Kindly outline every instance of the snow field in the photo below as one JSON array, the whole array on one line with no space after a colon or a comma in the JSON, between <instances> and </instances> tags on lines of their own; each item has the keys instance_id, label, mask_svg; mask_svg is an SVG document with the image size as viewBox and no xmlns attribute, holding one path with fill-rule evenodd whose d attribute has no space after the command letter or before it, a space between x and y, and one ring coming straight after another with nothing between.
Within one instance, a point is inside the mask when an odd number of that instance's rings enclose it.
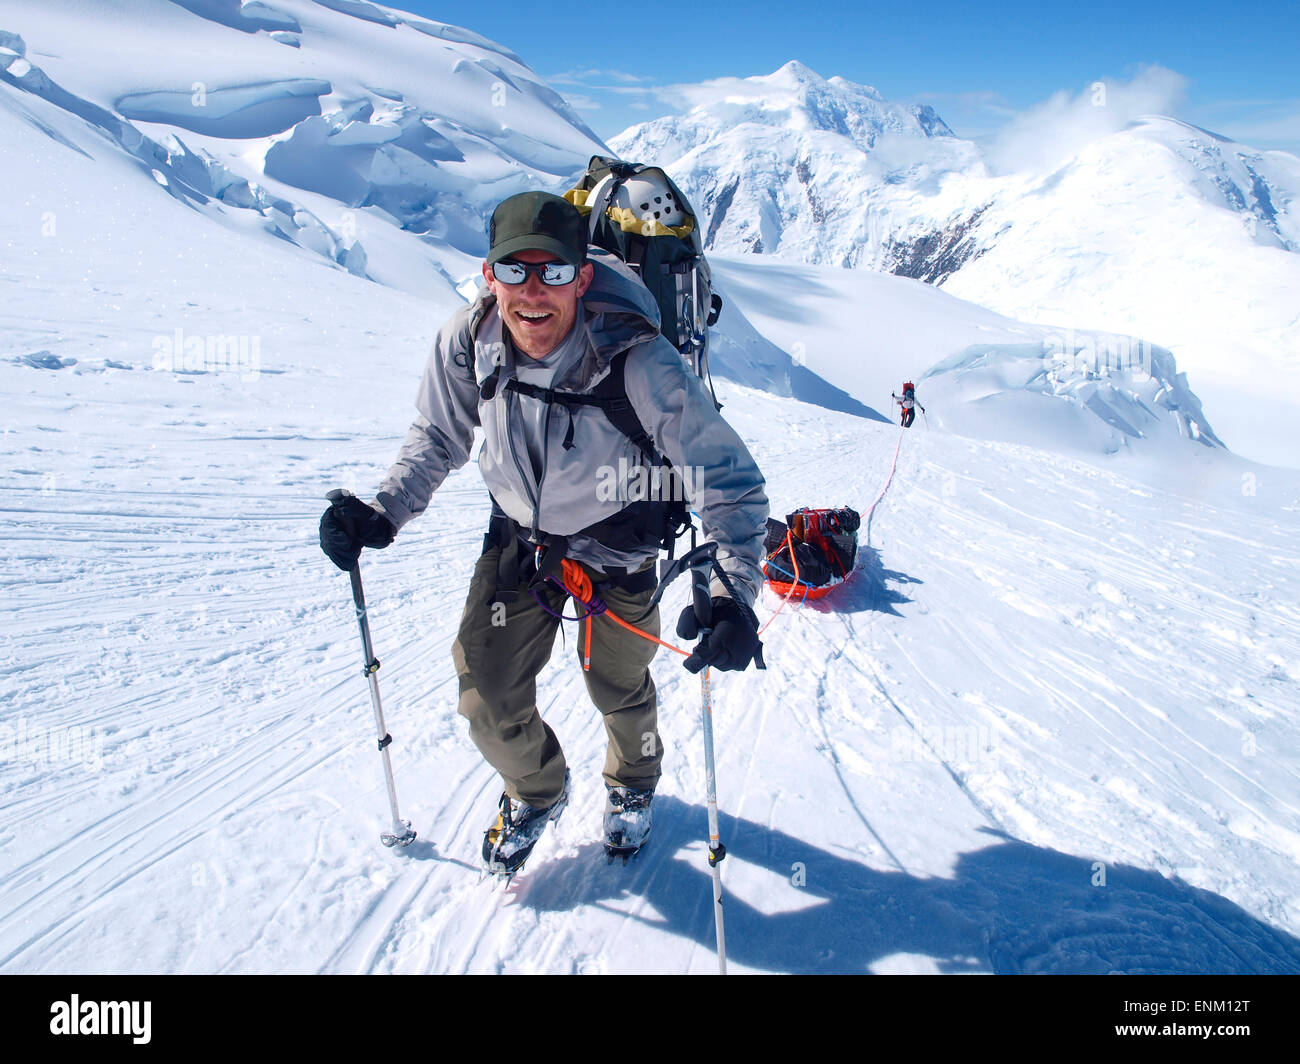
<instances>
[{"instance_id":1,"label":"snow field","mask_svg":"<svg viewBox=\"0 0 1300 1064\"><path fill-rule=\"evenodd\" d=\"M457 472L390 550L366 553L363 566L401 806L421 836L408 851L383 850L387 806L347 581L318 552L316 524L331 486L369 494L397 452L425 355L473 258L449 238L411 239L366 210L355 218L381 286L310 245L324 234L292 211L275 236L260 210L182 193L187 154L157 160L166 186L98 127L6 82L0 91L7 196L0 197L0 392L4 393L0 685L0 969L9 972L708 972L714 970L698 684L667 651L654 664L667 757L650 848L629 866L605 865L599 849L604 732L577 673L572 629L539 680L539 702L575 770L573 803L507 893L479 880L478 848L500 790L459 720L449 652L488 508L475 470ZM822 603L784 609L765 634L769 670L713 678L731 968L760 972L1300 971L1297 869L1300 484L1293 475L1185 443L1084 454L1063 428L1038 448L941 432L944 402L907 434L854 580ZM801 505L868 505L884 483L900 429L774 394L799 341L809 369L879 410L902 379L975 342L1011 345L1037 331L890 277L871 299L796 267L757 335L737 322L725 348L768 358L740 383L718 380L725 411L759 458L777 517ZM283 0L240 9L239 18L300 22L301 49L257 35L281 79L311 75L308 46L342 48L315 6ZM724 290L742 310L771 288L771 265L721 262ZM419 58L430 33L353 5L371 33ZM76 68L36 43L49 13L22 4L30 58L61 84ZM115 64L87 72L86 101L112 104ZM377 112L342 140L391 133ZM687 599L683 583L663 603L665 631ZM301 190L294 201L325 218L328 196ZM167 4L169 34L194 20ZM873 348L864 319L895 339Z\"/></svg>"}]
</instances>

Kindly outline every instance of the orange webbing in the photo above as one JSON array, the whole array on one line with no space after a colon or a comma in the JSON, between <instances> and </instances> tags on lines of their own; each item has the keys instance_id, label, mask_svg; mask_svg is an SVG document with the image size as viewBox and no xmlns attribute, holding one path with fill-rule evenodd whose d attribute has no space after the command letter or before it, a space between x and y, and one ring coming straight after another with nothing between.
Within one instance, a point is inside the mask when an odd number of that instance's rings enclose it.
<instances>
[{"instance_id":1,"label":"orange webbing","mask_svg":"<svg viewBox=\"0 0 1300 1064\"><path fill-rule=\"evenodd\" d=\"M584 569L576 561L566 558L562 560L562 571L565 590L573 596L580 604L589 609L594 593L592 582ZM690 651L683 650L659 639L625 621L606 608L602 614L631 632L656 643L686 657L690 656ZM584 655L584 669L590 670L590 650L592 619L589 613L587 619L587 628Z\"/></svg>"}]
</instances>

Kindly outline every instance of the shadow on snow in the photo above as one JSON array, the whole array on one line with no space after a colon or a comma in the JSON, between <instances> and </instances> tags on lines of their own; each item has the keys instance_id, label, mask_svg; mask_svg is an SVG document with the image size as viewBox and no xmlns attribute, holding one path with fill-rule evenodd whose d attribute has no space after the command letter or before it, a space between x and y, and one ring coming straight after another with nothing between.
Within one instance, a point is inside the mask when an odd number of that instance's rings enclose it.
<instances>
[{"instance_id":1,"label":"shadow on snow","mask_svg":"<svg viewBox=\"0 0 1300 1064\"><path fill-rule=\"evenodd\" d=\"M722 814L720 834L729 851L723 866L725 924L729 960L749 968L788 973L861 973L893 954L928 956L942 972L1049 973L1300 973L1300 940L1253 917L1228 899L1156 872L1126 865L1107 865L1104 885L1094 886L1096 858L1075 856L1027 844L991 831L989 846L961 855L950 877L930 877L874 868L849 855L830 852L767 826ZM635 896L644 897L655 913L625 917L695 942L710 952L715 948L711 879L702 843L707 833L705 808L666 794L657 799L655 834L645 853L627 865L605 865L599 845L584 846L574 855L539 860L529 869L519 905L541 911L569 911ZM806 883L789 891L802 905L767 913L730 889L741 862L761 867L789 882L801 865Z\"/></svg>"},{"instance_id":2,"label":"shadow on snow","mask_svg":"<svg viewBox=\"0 0 1300 1064\"><path fill-rule=\"evenodd\" d=\"M911 602L911 598L888 586L890 581L896 584L922 584L922 580L883 567L878 551L860 543L855 566L848 580L833 588L823 598L801 601L797 595L791 597L790 605L817 612L843 614L873 612L901 616L895 607L899 604ZM769 587L768 600L773 610L779 605L781 596Z\"/></svg>"}]
</instances>

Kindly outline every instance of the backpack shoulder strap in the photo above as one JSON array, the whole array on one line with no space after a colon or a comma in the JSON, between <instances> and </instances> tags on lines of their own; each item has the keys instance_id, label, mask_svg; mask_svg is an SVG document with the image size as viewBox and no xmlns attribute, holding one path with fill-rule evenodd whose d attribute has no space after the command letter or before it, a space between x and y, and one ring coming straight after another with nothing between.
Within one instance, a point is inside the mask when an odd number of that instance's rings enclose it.
<instances>
[{"instance_id":1,"label":"backpack shoulder strap","mask_svg":"<svg viewBox=\"0 0 1300 1064\"><path fill-rule=\"evenodd\" d=\"M601 406L608 420L637 446L652 464L665 464L666 460L655 447L653 440L640 421L627 395L625 381L625 365L628 354L626 350L619 353L611 360L609 373L592 389L592 394L601 399Z\"/></svg>"},{"instance_id":2,"label":"backpack shoulder strap","mask_svg":"<svg viewBox=\"0 0 1300 1064\"><path fill-rule=\"evenodd\" d=\"M587 393L567 391L530 384L511 377L500 386L505 390L512 391L551 404L557 404L569 410L583 406L596 407L602 410L609 422L638 448L652 465L668 464L666 460L655 447L652 438L640 421L626 393L624 370L627 352L623 351L611 358L609 372ZM491 399L496 392L500 368L485 384L485 390L481 392L483 399ZM569 429L563 444L566 450L573 445L573 425L571 416Z\"/></svg>"}]
</instances>

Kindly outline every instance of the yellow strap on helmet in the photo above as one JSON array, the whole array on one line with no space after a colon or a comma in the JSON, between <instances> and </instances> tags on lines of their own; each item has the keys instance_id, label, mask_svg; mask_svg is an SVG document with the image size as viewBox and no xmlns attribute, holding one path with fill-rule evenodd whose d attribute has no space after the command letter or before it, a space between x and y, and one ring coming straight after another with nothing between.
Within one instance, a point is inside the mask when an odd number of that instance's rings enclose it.
<instances>
[{"instance_id":1,"label":"yellow strap on helmet","mask_svg":"<svg viewBox=\"0 0 1300 1064\"><path fill-rule=\"evenodd\" d=\"M612 206L607 209L607 215L625 232L638 233L644 236L672 236L685 240L694 229L694 219L689 216L682 226L666 226L654 219L642 219L629 208Z\"/></svg>"}]
</instances>

